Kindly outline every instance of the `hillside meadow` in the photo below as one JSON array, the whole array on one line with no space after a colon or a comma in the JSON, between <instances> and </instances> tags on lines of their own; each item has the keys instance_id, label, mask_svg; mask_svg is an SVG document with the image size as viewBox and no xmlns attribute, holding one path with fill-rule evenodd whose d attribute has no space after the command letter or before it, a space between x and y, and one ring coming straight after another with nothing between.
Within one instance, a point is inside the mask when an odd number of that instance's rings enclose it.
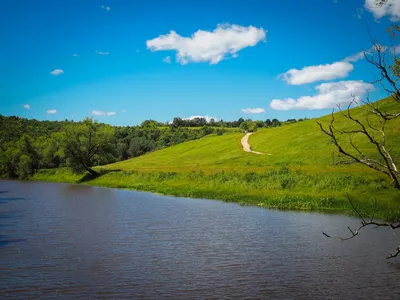
<instances>
[{"instance_id":1,"label":"hillside meadow","mask_svg":"<svg viewBox=\"0 0 400 300\"><path fill-rule=\"evenodd\" d=\"M327 212L334 213L353 213L348 198L367 215L375 214L376 217L384 219L398 219L400 215L398 191L391 187L388 179L381 174L369 168L357 164L335 165L334 161L338 159L328 138L320 131L317 121L327 126L332 118L328 115L318 119L309 120L274 128L261 129L249 137L249 142L253 150L265 153L263 156L244 152L240 143L243 133L237 132L228 132L221 136L211 135L150 153L139 157L96 168L102 175L94 179L84 175L74 175L67 169L40 170L32 179L75 183L82 182L92 185L148 191L177 196L217 199L247 205L253 205L270 208ZM389 121L386 127L388 146L393 148L394 157L399 157L400 134L400 120ZM352 140L366 153L373 154L371 147L366 139L355 135ZM339 113L335 114L337 128L355 128L352 124ZM367 113L362 109L356 108L352 110L353 116L363 119ZM388 110L394 109L395 104L388 100L382 100L379 105ZM378 125L374 119L370 117L370 123Z\"/></svg>"}]
</instances>

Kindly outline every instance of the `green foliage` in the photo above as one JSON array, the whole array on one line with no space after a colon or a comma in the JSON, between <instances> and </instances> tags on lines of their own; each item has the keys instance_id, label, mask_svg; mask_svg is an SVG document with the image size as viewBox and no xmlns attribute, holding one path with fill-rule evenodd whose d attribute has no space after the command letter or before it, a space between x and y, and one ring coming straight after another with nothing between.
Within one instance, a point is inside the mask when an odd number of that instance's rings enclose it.
<instances>
[{"instance_id":1,"label":"green foliage","mask_svg":"<svg viewBox=\"0 0 400 300\"><path fill-rule=\"evenodd\" d=\"M151 120L144 121L140 126L112 127L99 123L88 125L88 119L82 122L62 121L45 121L29 120L17 117L5 117L0 115L0 175L4 177L16 178L29 176L41 168L53 168L69 166L79 173L85 169L84 164L88 167L124 160L157 150L188 141L198 139L213 133L215 129L208 125L198 128L192 128L167 126L161 123ZM84 128L94 127L102 132L112 130L113 134L109 139L108 145L103 145L90 159L84 158L85 164L80 163L66 148L66 144L70 144L76 149L80 149L76 155L83 157L83 153L88 151L88 145L85 141L87 133ZM24 168L18 166L22 154L26 154L31 158L29 164L27 157L23 158ZM22 150L24 143L18 141L25 135L25 146ZM72 132L68 142L66 137L67 132ZM96 142L92 138L91 143Z\"/></svg>"},{"instance_id":2,"label":"green foliage","mask_svg":"<svg viewBox=\"0 0 400 300\"><path fill-rule=\"evenodd\" d=\"M157 127L162 124L160 124L156 121L152 120L146 120L142 122L141 125L142 128L155 129L157 129Z\"/></svg>"},{"instance_id":3,"label":"green foliage","mask_svg":"<svg viewBox=\"0 0 400 300\"><path fill-rule=\"evenodd\" d=\"M38 152L37 147L30 136L25 134L15 143L11 143L13 142L3 144L2 147L0 159L0 174L4 174L12 178L17 178L25 179L34 174L38 169L40 165L40 157Z\"/></svg>"},{"instance_id":4,"label":"green foliage","mask_svg":"<svg viewBox=\"0 0 400 300\"><path fill-rule=\"evenodd\" d=\"M249 121L242 122L239 127L243 130L249 132L256 132L257 130L257 123L250 120L247 120Z\"/></svg>"},{"instance_id":5,"label":"green foliage","mask_svg":"<svg viewBox=\"0 0 400 300\"><path fill-rule=\"evenodd\" d=\"M78 124L68 124L63 127L60 144L66 156L68 165L76 172L80 172L84 170L94 173L91 167L96 164L107 163L111 162L113 159L113 148L114 130L111 126L98 123L88 118Z\"/></svg>"}]
</instances>

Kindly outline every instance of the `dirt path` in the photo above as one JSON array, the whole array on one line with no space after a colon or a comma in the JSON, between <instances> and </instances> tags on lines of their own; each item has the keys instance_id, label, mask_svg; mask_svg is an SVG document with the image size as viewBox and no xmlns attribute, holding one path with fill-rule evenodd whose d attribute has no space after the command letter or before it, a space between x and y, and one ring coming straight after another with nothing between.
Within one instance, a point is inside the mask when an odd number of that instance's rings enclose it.
<instances>
[{"instance_id":1,"label":"dirt path","mask_svg":"<svg viewBox=\"0 0 400 300\"><path fill-rule=\"evenodd\" d=\"M250 145L248 144L248 140L249 136L253 134L253 132L249 132L251 133L246 133L246 135L241 139L241 143L243 147L243 150L246 152L250 152L256 154L258 154L261 155L266 153L256 152L258 151L252 151Z\"/></svg>"}]
</instances>

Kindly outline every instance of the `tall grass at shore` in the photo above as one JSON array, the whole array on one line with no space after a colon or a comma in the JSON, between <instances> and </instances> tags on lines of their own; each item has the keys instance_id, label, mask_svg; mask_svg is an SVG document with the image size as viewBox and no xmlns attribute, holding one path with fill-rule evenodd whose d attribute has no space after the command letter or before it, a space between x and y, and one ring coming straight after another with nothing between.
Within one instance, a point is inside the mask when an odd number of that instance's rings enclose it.
<instances>
[{"instance_id":1,"label":"tall grass at shore","mask_svg":"<svg viewBox=\"0 0 400 300\"><path fill-rule=\"evenodd\" d=\"M120 188L154 192L167 195L197 198L206 198L238 203L242 205L250 205L283 210L298 210L353 214L352 209L348 200L348 196L358 208L368 215L374 213L375 217L387 220L400 219L398 192L388 186L386 179L379 176L341 173L330 173L323 176L310 174L298 170L293 172L286 167L282 167L261 173L251 172L246 173L230 172L218 172L209 174L202 172L150 172L102 170L99 177L92 179L88 178L84 183L103 187ZM34 180L39 180L76 183L81 181L87 174L73 175L68 169L60 169L56 170L42 170L33 177ZM378 199L376 209L374 199Z\"/></svg>"}]
</instances>

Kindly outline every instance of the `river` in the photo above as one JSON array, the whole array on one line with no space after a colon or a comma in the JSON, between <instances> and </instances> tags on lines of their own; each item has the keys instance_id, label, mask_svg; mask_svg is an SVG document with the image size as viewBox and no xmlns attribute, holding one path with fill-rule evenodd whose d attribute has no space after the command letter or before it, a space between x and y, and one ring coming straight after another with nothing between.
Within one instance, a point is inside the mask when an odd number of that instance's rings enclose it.
<instances>
[{"instance_id":1,"label":"river","mask_svg":"<svg viewBox=\"0 0 400 300\"><path fill-rule=\"evenodd\" d=\"M349 217L309 213L283 212L208 200L169 197L133 191L54 183L11 181L2 180L0 186L0 299L67 299L72 298L149 299L260 298L287 299L400 299L400 260L386 261L385 257L400 241L389 228L368 229L354 239L344 242L324 237L320 230L335 234L347 234L346 225L356 226L360 221Z\"/></svg>"}]
</instances>

